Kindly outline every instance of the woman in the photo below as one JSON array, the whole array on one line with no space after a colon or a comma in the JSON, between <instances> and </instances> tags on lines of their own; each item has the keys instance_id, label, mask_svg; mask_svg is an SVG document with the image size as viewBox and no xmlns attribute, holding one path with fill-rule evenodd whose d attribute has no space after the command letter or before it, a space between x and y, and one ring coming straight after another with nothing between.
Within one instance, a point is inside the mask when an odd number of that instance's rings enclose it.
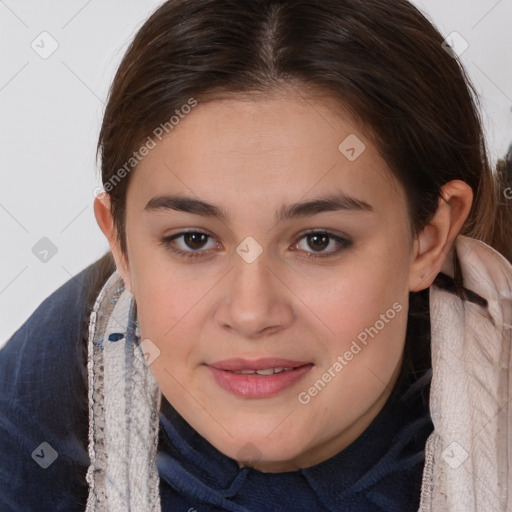
<instances>
[{"instance_id":1,"label":"woman","mask_svg":"<svg viewBox=\"0 0 512 512\"><path fill-rule=\"evenodd\" d=\"M2 430L1 503L5 510L327 510L332 511L509 510L509 383L512 265L510 203L490 170L473 90L459 62L444 47L442 37L417 9L404 0L310 1L169 0L140 29L122 61L112 86L99 139L104 192L95 199L95 215L112 251L48 298L2 350Z\"/></svg>"}]
</instances>

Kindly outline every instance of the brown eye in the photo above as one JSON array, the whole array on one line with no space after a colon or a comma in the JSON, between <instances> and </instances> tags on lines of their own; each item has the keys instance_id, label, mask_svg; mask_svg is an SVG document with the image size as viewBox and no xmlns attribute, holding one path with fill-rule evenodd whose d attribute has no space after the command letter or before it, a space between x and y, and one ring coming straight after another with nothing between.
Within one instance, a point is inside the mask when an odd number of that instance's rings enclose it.
<instances>
[{"instance_id":1,"label":"brown eye","mask_svg":"<svg viewBox=\"0 0 512 512\"><path fill-rule=\"evenodd\" d=\"M160 240L167 250L181 257L188 258L195 258L209 255L211 253L210 249L215 248L221 248L220 244L214 240L211 236L206 233L198 231L188 231L165 237Z\"/></svg>"},{"instance_id":2,"label":"brown eye","mask_svg":"<svg viewBox=\"0 0 512 512\"><path fill-rule=\"evenodd\" d=\"M315 231L304 234L295 245L296 248L306 253L306 257L311 258L317 258L335 256L348 247L353 243L347 239L326 231ZM330 246L331 250L327 250Z\"/></svg>"},{"instance_id":3,"label":"brown eye","mask_svg":"<svg viewBox=\"0 0 512 512\"><path fill-rule=\"evenodd\" d=\"M190 233L185 233L183 236L183 241L189 248L194 249L201 249L208 240L209 236L203 233L197 232L192 232Z\"/></svg>"},{"instance_id":4,"label":"brown eye","mask_svg":"<svg viewBox=\"0 0 512 512\"><path fill-rule=\"evenodd\" d=\"M328 247L329 243L329 236L325 234L318 234L313 234L307 235L308 245L313 249L321 251Z\"/></svg>"}]
</instances>

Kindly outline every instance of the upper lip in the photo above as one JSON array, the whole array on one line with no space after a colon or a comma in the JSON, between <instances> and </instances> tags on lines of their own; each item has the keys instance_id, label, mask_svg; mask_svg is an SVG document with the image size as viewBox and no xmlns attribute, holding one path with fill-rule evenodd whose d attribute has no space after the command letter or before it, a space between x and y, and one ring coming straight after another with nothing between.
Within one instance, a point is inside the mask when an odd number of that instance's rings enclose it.
<instances>
[{"instance_id":1,"label":"upper lip","mask_svg":"<svg viewBox=\"0 0 512 512\"><path fill-rule=\"evenodd\" d=\"M238 358L233 358L231 359L223 360L208 364L208 365L218 369L230 371L251 370L262 370L272 368L293 368L312 363L308 361L299 361L280 358L263 358L248 360L250 359Z\"/></svg>"}]
</instances>

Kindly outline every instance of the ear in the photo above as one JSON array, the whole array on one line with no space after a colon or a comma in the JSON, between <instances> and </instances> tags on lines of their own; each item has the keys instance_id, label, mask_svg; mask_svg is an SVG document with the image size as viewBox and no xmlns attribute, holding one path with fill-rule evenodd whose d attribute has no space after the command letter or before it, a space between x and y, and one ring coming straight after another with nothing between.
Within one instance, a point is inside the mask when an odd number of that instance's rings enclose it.
<instances>
[{"instance_id":1,"label":"ear","mask_svg":"<svg viewBox=\"0 0 512 512\"><path fill-rule=\"evenodd\" d=\"M413 251L413 260L410 268L409 281L409 291L419 291L429 287L441 269L446 258L470 211L473 199L473 193L471 187L466 183L460 180L454 180L445 184L441 190L441 196L437 210L432 220L422 231L414 242Z\"/></svg>"},{"instance_id":2,"label":"ear","mask_svg":"<svg viewBox=\"0 0 512 512\"><path fill-rule=\"evenodd\" d=\"M94 203L94 211L97 222L101 230L108 240L116 265L117 269L121 276L127 289L131 292L131 286L130 271L128 259L123 253L121 249L116 228L114 224L111 208L110 196L104 192L96 196Z\"/></svg>"}]
</instances>

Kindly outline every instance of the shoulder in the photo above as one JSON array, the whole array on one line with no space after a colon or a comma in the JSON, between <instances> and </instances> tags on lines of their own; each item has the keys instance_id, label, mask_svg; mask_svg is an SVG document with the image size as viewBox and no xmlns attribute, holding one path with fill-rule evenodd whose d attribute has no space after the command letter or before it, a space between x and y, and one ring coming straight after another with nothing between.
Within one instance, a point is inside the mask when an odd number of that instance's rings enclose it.
<instances>
[{"instance_id":1,"label":"shoulder","mask_svg":"<svg viewBox=\"0 0 512 512\"><path fill-rule=\"evenodd\" d=\"M87 453L88 417L87 400L86 341L89 316L97 289L112 270L112 263L105 256L69 280L44 300L23 325L14 333L0 353L0 474L0 510L74 510L78 503L77 497L87 492L85 475L89 462Z\"/></svg>"},{"instance_id":2,"label":"shoulder","mask_svg":"<svg viewBox=\"0 0 512 512\"><path fill-rule=\"evenodd\" d=\"M34 392L33 386L41 383L42 377L47 390L57 377L66 374L70 364L85 363L82 343L94 300L101 286L106 279L111 268L105 264L106 255L70 279L43 301L21 327L14 333L0 353L0 393L3 398L24 389ZM79 375L85 383L86 369L83 364ZM41 394L46 394L46 390L40 389Z\"/></svg>"}]
</instances>

